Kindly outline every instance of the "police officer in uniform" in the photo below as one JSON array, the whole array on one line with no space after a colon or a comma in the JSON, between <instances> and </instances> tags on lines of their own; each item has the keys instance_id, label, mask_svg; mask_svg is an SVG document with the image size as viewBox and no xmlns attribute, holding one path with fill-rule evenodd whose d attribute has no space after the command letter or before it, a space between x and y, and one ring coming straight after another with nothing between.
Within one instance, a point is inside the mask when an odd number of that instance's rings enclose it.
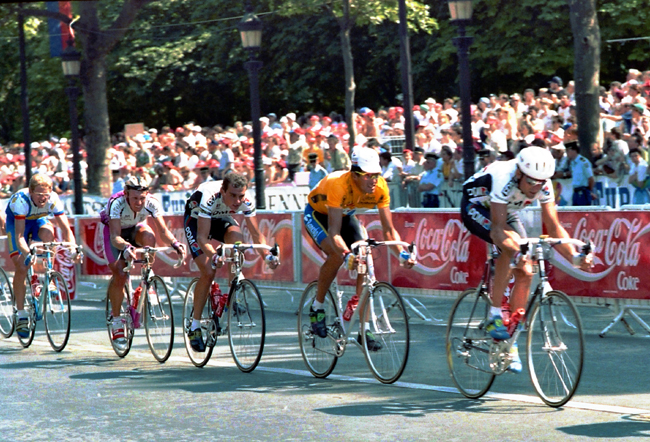
<instances>
[{"instance_id":1,"label":"police officer in uniform","mask_svg":"<svg viewBox=\"0 0 650 442\"><path fill-rule=\"evenodd\" d=\"M573 192L572 201L572 206L587 206L592 204L592 200L597 200L598 196L594 192L595 181L591 163L583 156L579 154L580 150L579 146L577 142L566 143L567 152L567 156L569 160L570 171L570 175L572 179Z\"/></svg>"}]
</instances>

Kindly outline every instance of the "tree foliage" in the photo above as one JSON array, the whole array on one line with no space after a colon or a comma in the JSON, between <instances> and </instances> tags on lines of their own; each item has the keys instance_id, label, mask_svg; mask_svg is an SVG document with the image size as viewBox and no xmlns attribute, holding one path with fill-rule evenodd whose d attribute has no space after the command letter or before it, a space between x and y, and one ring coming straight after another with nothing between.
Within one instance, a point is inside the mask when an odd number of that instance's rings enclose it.
<instances>
[{"instance_id":1,"label":"tree foliage","mask_svg":"<svg viewBox=\"0 0 650 442\"><path fill-rule=\"evenodd\" d=\"M143 4L129 29L106 57L107 102L111 133L120 131L125 124L140 121L152 127L175 126L191 121L205 125L250 120L249 85L244 63L249 58L242 48L236 25L244 12L244 3L221 0L162 0ZM252 3L264 26L261 55L260 92L262 113L313 112L344 114L345 82L337 18L341 2L322 0L260 0ZM492 92L521 92L525 87L545 88L550 77L557 74L567 81L573 77L573 44L567 0L477 0L468 34L474 37L470 55L473 100ZM401 91L397 0L359 0L351 2L356 21L350 35L358 106L378 107L398 104L396 97ZM416 102L432 96L438 99L458 95L456 48L451 44L457 28L449 22L447 2L436 0L408 1L413 87ZM60 61L49 57L46 20L29 16L26 21L29 97L32 139L46 139L50 134L69 136L69 118ZM609 40L650 36L650 12L645 1L599 0L596 4L602 39L600 84L623 79L628 68L646 69L649 39L607 44ZM0 5L0 144L22 139L16 5ZM99 22L105 30L119 15L126 1L97 2ZM79 7L82 2L73 2L73 14L79 14ZM81 96L80 109L85 107Z\"/></svg>"}]
</instances>

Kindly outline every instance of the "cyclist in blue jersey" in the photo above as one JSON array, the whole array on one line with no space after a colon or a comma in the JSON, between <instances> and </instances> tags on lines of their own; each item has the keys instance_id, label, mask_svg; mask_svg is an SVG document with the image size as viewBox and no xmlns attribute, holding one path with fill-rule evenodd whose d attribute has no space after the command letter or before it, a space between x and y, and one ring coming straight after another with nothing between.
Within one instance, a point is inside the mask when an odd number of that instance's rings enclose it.
<instances>
[{"instance_id":1,"label":"cyclist in blue jersey","mask_svg":"<svg viewBox=\"0 0 650 442\"><path fill-rule=\"evenodd\" d=\"M64 242L74 242L74 238L62 203L53 188L52 180L46 175L42 174L36 174L31 177L28 188L21 189L11 197L6 210L6 228L10 255L15 267L13 286L16 310L16 331L19 336L25 338L29 337L29 322L27 313L24 308L26 288L26 278L29 264L29 241L35 241L50 242L55 240L55 226L61 229ZM53 216L53 225L46 217Z\"/></svg>"}]
</instances>

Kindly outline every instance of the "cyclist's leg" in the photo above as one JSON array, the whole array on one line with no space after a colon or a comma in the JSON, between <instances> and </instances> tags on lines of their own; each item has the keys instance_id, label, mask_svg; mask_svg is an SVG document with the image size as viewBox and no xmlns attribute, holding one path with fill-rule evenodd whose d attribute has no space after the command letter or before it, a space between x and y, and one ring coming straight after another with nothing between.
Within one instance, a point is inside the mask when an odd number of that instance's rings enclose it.
<instances>
[{"instance_id":1,"label":"cyclist's leg","mask_svg":"<svg viewBox=\"0 0 650 442\"><path fill-rule=\"evenodd\" d=\"M303 221L308 233L316 244L326 255L326 259L319 271L317 291L315 301L316 305L322 305L325 299L326 294L335 278L339 269L343 262L343 258L336 250L334 243L328 234L328 216L317 212L308 204L304 212ZM342 226L341 230L343 233L344 229Z\"/></svg>"},{"instance_id":2,"label":"cyclist's leg","mask_svg":"<svg viewBox=\"0 0 650 442\"><path fill-rule=\"evenodd\" d=\"M111 307L114 323L121 322L121 309L124 293L124 287L127 282L128 276L124 271L126 263L123 257L123 251L119 250L111 244L110 235L110 230L108 225L104 225L103 237L104 239L104 253L110 270L112 275L108 285L108 293L111 303ZM134 228L121 229L120 236L130 244L135 245L134 236Z\"/></svg>"},{"instance_id":3,"label":"cyclist's leg","mask_svg":"<svg viewBox=\"0 0 650 442\"><path fill-rule=\"evenodd\" d=\"M7 221L7 233L9 248L9 253L11 258L14 263L15 271L13 282L13 287L15 300L15 304L19 317L23 318L27 317L24 307L26 288L25 283L28 269L24 262L25 258L19 250L17 244L19 239L15 234L14 218L8 216ZM41 218L37 220L25 220L25 224L23 236L26 242L29 244L31 239L38 240L38 234L40 226L47 223L47 219Z\"/></svg>"},{"instance_id":4,"label":"cyclist's leg","mask_svg":"<svg viewBox=\"0 0 650 442\"><path fill-rule=\"evenodd\" d=\"M515 283L511 293L510 302L511 311L514 312L521 308L525 308L533 278L531 263L527 263L521 268L517 268L511 269L515 279ZM496 306L501 306L501 299L504 294L510 278L510 264L515 255L509 251L501 251L501 256L497 259L494 283L494 293L499 297L498 304L492 304ZM508 223L509 229L503 232L515 241L528 237L522 222L516 214L511 214L508 219Z\"/></svg>"},{"instance_id":5,"label":"cyclist's leg","mask_svg":"<svg viewBox=\"0 0 650 442\"><path fill-rule=\"evenodd\" d=\"M133 236L135 245L142 247L155 247L156 241L156 237L153 231L149 225L143 222L136 225L134 228Z\"/></svg>"}]
</instances>

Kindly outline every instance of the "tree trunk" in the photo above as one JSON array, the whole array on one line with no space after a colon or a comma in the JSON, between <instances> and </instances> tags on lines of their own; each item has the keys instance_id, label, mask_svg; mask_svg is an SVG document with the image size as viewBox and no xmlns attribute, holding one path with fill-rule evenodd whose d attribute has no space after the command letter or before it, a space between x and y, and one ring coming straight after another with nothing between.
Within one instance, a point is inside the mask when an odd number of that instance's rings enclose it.
<instances>
[{"instance_id":1,"label":"tree trunk","mask_svg":"<svg viewBox=\"0 0 650 442\"><path fill-rule=\"evenodd\" d=\"M351 47L350 32L353 22L350 16L350 0L343 0L343 9L344 13L342 18L338 20L340 28L340 36L345 78L345 116L348 127L349 139L349 154L351 155L355 142L356 134L356 128L354 120L355 102L355 97L356 85L354 79L354 65Z\"/></svg>"},{"instance_id":2,"label":"tree trunk","mask_svg":"<svg viewBox=\"0 0 650 442\"><path fill-rule=\"evenodd\" d=\"M568 0L570 8L570 19L574 41L574 72L576 107L579 143L582 155L591 158L590 148L594 142L600 142L599 74L600 60L600 34L595 5L595 0Z\"/></svg>"},{"instance_id":3,"label":"tree trunk","mask_svg":"<svg viewBox=\"0 0 650 442\"><path fill-rule=\"evenodd\" d=\"M84 124L88 167L87 171L88 189L89 193L95 195L110 196L112 186L106 153L111 144L109 127L110 129L106 91L106 75L105 56L102 55L94 59L85 60L85 74L83 78L83 90L85 102L84 115L85 126Z\"/></svg>"}]
</instances>

